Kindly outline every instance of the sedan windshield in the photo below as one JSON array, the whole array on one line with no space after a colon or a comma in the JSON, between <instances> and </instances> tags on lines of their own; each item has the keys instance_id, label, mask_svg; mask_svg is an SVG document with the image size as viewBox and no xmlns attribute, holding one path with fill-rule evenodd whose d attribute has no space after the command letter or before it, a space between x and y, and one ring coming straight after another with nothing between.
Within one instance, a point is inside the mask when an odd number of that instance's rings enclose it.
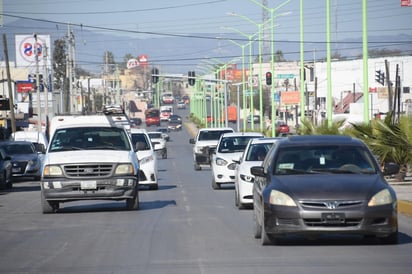
<instances>
[{"instance_id":1,"label":"sedan windshield","mask_svg":"<svg viewBox=\"0 0 412 274\"><path fill-rule=\"evenodd\" d=\"M367 173L369 174L377 172L376 167L376 162L368 152L361 147L351 146L294 146L281 149L275 158L274 174L278 175L295 174L307 174L330 173Z\"/></svg>"}]
</instances>

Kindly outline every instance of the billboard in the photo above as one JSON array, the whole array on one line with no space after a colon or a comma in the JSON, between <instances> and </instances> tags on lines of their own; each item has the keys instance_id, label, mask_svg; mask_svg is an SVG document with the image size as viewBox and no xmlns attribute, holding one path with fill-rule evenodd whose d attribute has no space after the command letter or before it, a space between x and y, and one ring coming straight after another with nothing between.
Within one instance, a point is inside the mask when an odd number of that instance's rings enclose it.
<instances>
[{"instance_id":1,"label":"billboard","mask_svg":"<svg viewBox=\"0 0 412 274\"><path fill-rule=\"evenodd\" d=\"M28 67L36 65L36 53L38 57L39 65L40 66L48 65L46 66L51 67L50 35L37 35L37 43L35 36L31 34L32 35L15 35L16 61L16 67ZM45 65L46 56L48 56L47 62Z\"/></svg>"}]
</instances>

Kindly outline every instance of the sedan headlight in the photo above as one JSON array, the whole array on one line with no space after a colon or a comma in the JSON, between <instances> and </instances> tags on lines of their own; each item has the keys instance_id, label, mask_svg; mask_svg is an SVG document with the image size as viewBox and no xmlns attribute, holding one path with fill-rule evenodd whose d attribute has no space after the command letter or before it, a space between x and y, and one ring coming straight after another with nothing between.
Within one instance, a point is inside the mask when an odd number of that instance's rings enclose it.
<instances>
[{"instance_id":1,"label":"sedan headlight","mask_svg":"<svg viewBox=\"0 0 412 274\"><path fill-rule=\"evenodd\" d=\"M139 162L141 166L142 165L143 165L148 163L152 161L154 161L154 157L151 155L147 157L142 158Z\"/></svg>"},{"instance_id":2,"label":"sedan headlight","mask_svg":"<svg viewBox=\"0 0 412 274\"><path fill-rule=\"evenodd\" d=\"M288 206L297 206L294 200L288 195L282 192L275 190L271 190L269 199L269 203L273 205Z\"/></svg>"},{"instance_id":3,"label":"sedan headlight","mask_svg":"<svg viewBox=\"0 0 412 274\"><path fill-rule=\"evenodd\" d=\"M242 181L253 183L254 179L255 178L249 175L247 175L241 174L240 176L241 180L244 180Z\"/></svg>"},{"instance_id":4,"label":"sedan headlight","mask_svg":"<svg viewBox=\"0 0 412 274\"><path fill-rule=\"evenodd\" d=\"M220 166L224 166L227 165L228 162L225 160L221 158L217 158L216 161L216 165Z\"/></svg>"},{"instance_id":5,"label":"sedan headlight","mask_svg":"<svg viewBox=\"0 0 412 274\"><path fill-rule=\"evenodd\" d=\"M392 197L388 189L384 189L376 194L369 200L368 205L368 206L372 207L373 206L377 206L382 205L391 204L393 201Z\"/></svg>"},{"instance_id":6,"label":"sedan headlight","mask_svg":"<svg viewBox=\"0 0 412 274\"><path fill-rule=\"evenodd\" d=\"M43 172L44 176L62 176L63 174L63 172L60 166L54 165L49 165L44 167Z\"/></svg>"},{"instance_id":7,"label":"sedan headlight","mask_svg":"<svg viewBox=\"0 0 412 274\"><path fill-rule=\"evenodd\" d=\"M120 164L116 167L115 174L116 175L121 175L130 174L134 174L134 169L132 165L130 164Z\"/></svg>"}]
</instances>

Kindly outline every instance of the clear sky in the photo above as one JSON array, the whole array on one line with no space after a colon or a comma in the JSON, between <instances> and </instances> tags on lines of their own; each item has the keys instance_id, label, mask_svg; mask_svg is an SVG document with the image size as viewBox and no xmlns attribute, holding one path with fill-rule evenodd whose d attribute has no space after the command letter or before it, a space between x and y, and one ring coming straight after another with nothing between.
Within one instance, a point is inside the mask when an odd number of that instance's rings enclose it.
<instances>
[{"instance_id":1,"label":"clear sky","mask_svg":"<svg viewBox=\"0 0 412 274\"><path fill-rule=\"evenodd\" d=\"M49 33L65 33L64 29L56 27L56 23L69 23L101 31L108 31L121 35L129 35L133 38L157 38L166 35L197 34L201 35L211 33L224 37L231 31L226 28L235 28L246 34L252 34L257 32L257 24L261 23L263 15L262 8L254 2L263 2L259 0L160 0L40 0L3 0L3 25L13 28L13 20L20 17L50 21L50 27L43 31ZM405 34L412 35L412 7L400 7L400 0L368 0L368 24L369 36ZM331 8L331 38L336 40L362 37L362 0L330 0ZM277 10L276 23L276 40L299 40L299 0L282 1L278 0L267 0L268 8L275 8L287 2L286 4ZM326 41L326 0L304 0L304 39L307 44ZM188 55L196 49L187 48ZM27 33L34 32L27 25ZM228 15L234 13L244 17ZM254 24L243 18L248 17ZM88 37L82 37L86 41Z\"/></svg>"}]
</instances>

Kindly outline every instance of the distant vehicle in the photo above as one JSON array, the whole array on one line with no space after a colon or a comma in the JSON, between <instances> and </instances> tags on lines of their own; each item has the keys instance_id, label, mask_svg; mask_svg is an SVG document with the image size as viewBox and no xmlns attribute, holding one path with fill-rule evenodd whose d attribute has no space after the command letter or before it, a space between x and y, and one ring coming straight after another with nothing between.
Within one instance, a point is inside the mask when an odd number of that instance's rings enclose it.
<instances>
[{"instance_id":1,"label":"distant vehicle","mask_svg":"<svg viewBox=\"0 0 412 274\"><path fill-rule=\"evenodd\" d=\"M146 126L149 126L153 125L160 126L161 123L160 118L160 113L159 109L153 108L149 109L148 108L145 112L145 122Z\"/></svg>"},{"instance_id":2,"label":"distant vehicle","mask_svg":"<svg viewBox=\"0 0 412 274\"><path fill-rule=\"evenodd\" d=\"M176 115L174 114L170 116L168 120L171 121L176 121L180 123L181 125L182 123L182 117L178 115Z\"/></svg>"},{"instance_id":3,"label":"distant vehicle","mask_svg":"<svg viewBox=\"0 0 412 274\"><path fill-rule=\"evenodd\" d=\"M281 137L271 148L261 165L251 167L251 173L256 177L253 186L253 200L254 238L260 238L262 245L277 243L279 239L286 236L297 235L314 238L318 236L343 234L350 235L360 235L368 237L375 237L388 244L396 244L398 240L397 198L394 189L384 180L384 175L394 174L397 168L387 170L383 173L374 156L365 144L358 139L347 136L329 136L325 135Z\"/></svg>"},{"instance_id":4,"label":"distant vehicle","mask_svg":"<svg viewBox=\"0 0 412 274\"><path fill-rule=\"evenodd\" d=\"M239 159L233 159L237 163L235 173L235 205L240 209L244 208L247 206L252 206L253 202L253 190L254 176L250 172L250 167L260 165L263 161L267 153L273 144L280 138L275 137L273 138L256 138L250 139L248 144L244 152Z\"/></svg>"},{"instance_id":5,"label":"distant vehicle","mask_svg":"<svg viewBox=\"0 0 412 274\"><path fill-rule=\"evenodd\" d=\"M215 151L212 155L211 169L212 171L212 189L219 189L222 184L235 184L235 174L236 164L232 159L238 159L243 153L250 139L257 138L261 138L265 136L259 132L234 132L232 133L226 133L222 134L218 142L217 147Z\"/></svg>"},{"instance_id":6,"label":"distant vehicle","mask_svg":"<svg viewBox=\"0 0 412 274\"><path fill-rule=\"evenodd\" d=\"M248 115L247 117L247 121L248 123L252 123L252 119L254 123L259 123L260 121L260 115Z\"/></svg>"},{"instance_id":7,"label":"distant vehicle","mask_svg":"<svg viewBox=\"0 0 412 274\"><path fill-rule=\"evenodd\" d=\"M156 130L156 131L161 132L162 132L163 137L166 141L170 141L170 137L168 133L169 133L169 129L166 127L158 127Z\"/></svg>"},{"instance_id":8,"label":"distant vehicle","mask_svg":"<svg viewBox=\"0 0 412 274\"><path fill-rule=\"evenodd\" d=\"M28 131L17 131L11 134L10 139L10 140L19 141L27 141L31 142L35 144L41 144L45 147L43 148L46 149L48 145L48 140L45 133L36 131L35 130L32 130Z\"/></svg>"},{"instance_id":9,"label":"distant vehicle","mask_svg":"<svg viewBox=\"0 0 412 274\"><path fill-rule=\"evenodd\" d=\"M173 115L173 107L169 105L164 105L160 107L160 120L163 121L168 121L171 115Z\"/></svg>"},{"instance_id":10,"label":"distant vehicle","mask_svg":"<svg viewBox=\"0 0 412 274\"><path fill-rule=\"evenodd\" d=\"M7 156L10 156L11 160L12 168L12 178L32 178L36 181L40 180L42 162L44 156L41 152L37 152L35 147L33 143L28 141L8 141L4 142L0 142L0 148L3 149Z\"/></svg>"},{"instance_id":11,"label":"distant vehicle","mask_svg":"<svg viewBox=\"0 0 412 274\"><path fill-rule=\"evenodd\" d=\"M276 131L277 135L278 135L285 133L289 133L290 131L290 129L288 125L283 121L277 121L276 124Z\"/></svg>"},{"instance_id":12,"label":"distant vehicle","mask_svg":"<svg viewBox=\"0 0 412 274\"><path fill-rule=\"evenodd\" d=\"M185 109L186 108L186 104L183 100L179 100L181 101L178 101L177 106L178 109Z\"/></svg>"},{"instance_id":13,"label":"distant vehicle","mask_svg":"<svg viewBox=\"0 0 412 274\"><path fill-rule=\"evenodd\" d=\"M237 107L235 106L229 106L225 109L227 109L227 116L228 122L235 123L237 122ZM222 122L225 121L226 117L226 113L223 111L222 117L221 120Z\"/></svg>"},{"instance_id":14,"label":"distant vehicle","mask_svg":"<svg viewBox=\"0 0 412 274\"><path fill-rule=\"evenodd\" d=\"M137 129L131 128L131 140L135 150L139 163L139 185L149 186L149 189L154 190L158 189L158 178L157 180L158 163L157 154L153 146L150 138L146 130L147 129Z\"/></svg>"},{"instance_id":15,"label":"distant vehicle","mask_svg":"<svg viewBox=\"0 0 412 274\"><path fill-rule=\"evenodd\" d=\"M11 157L6 155L4 149L0 149L0 190L7 188L12 188L12 168Z\"/></svg>"},{"instance_id":16,"label":"distant vehicle","mask_svg":"<svg viewBox=\"0 0 412 274\"><path fill-rule=\"evenodd\" d=\"M172 119L168 121L168 126L167 126L169 131L178 131L182 130L182 122L176 119Z\"/></svg>"},{"instance_id":17,"label":"distant vehicle","mask_svg":"<svg viewBox=\"0 0 412 274\"><path fill-rule=\"evenodd\" d=\"M131 126L134 127L138 126L142 124L142 119L140 118L130 118Z\"/></svg>"},{"instance_id":18,"label":"distant vehicle","mask_svg":"<svg viewBox=\"0 0 412 274\"><path fill-rule=\"evenodd\" d=\"M189 104L190 102L190 97L188 95L184 95L182 98L185 103L185 104Z\"/></svg>"},{"instance_id":19,"label":"distant vehicle","mask_svg":"<svg viewBox=\"0 0 412 274\"><path fill-rule=\"evenodd\" d=\"M207 115L207 121L208 123L212 123L214 121L213 116L209 115Z\"/></svg>"},{"instance_id":20,"label":"distant vehicle","mask_svg":"<svg viewBox=\"0 0 412 274\"><path fill-rule=\"evenodd\" d=\"M167 149L166 142L168 142L164 139L163 134L162 132L154 131L149 131L148 134L156 151L158 151L161 155L163 160L167 158Z\"/></svg>"},{"instance_id":21,"label":"distant vehicle","mask_svg":"<svg viewBox=\"0 0 412 274\"><path fill-rule=\"evenodd\" d=\"M173 104L174 102L174 98L173 93L169 92L165 92L164 94L163 92L161 99L162 97L162 103L165 104Z\"/></svg>"},{"instance_id":22,"label":"distant vehicle","mask_svg":"<svg viewBox=\"0 0 412 274\"><path fill-rule=\"evenodd\" d=\"M230 132L234 132L234 129L229 127L225 128L212 127L208 128L200 128L195 138L190 138L188 143L194 144L193 149L194 170L201 170L201 165L206 165L210 166L212 154L216 148L219 139L222 134Z\"/></svg>"}]
</instances>

